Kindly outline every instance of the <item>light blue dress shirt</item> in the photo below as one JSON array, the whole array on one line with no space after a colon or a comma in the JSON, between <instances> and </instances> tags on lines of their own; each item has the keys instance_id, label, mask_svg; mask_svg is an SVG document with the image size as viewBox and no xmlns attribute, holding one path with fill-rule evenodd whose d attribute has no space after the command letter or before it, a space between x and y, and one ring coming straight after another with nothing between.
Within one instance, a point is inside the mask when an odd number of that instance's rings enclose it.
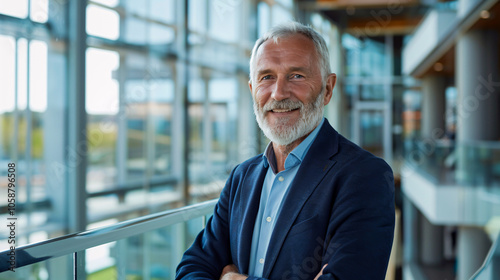
<instances>
[{"instance_id":1,"label":"light blue dress shirt","mask_svg":"<svg viewBox=\"0 0 500 280\"><path fill-rule=\"evenodd\" d=\"M263 185L258 213L255 222L251 247L249 269L249 275L257 277L262 277L264 266L266 262L266 256L267 250L275 224L281 210L280 207L282 203L283 199L295 177L300 166L312 143L315 139L324 122L324 117L319 125L286 157L284 168L286 169L276 174L277 170L275 154L271 143L267 146L266 151L262 156L266 159L264 163L265 167L269 167L264 180Z\"/></svg>"}]
</instances>

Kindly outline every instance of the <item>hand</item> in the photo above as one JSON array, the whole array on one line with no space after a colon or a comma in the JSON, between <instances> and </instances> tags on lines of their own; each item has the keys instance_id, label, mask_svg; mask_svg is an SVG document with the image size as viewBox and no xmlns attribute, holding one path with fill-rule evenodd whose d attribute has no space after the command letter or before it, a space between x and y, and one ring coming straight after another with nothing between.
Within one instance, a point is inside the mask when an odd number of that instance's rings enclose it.
<instances>
[{"instance_id":1,"label":"hand","mask_svg":"<svg viewBox=\"0 0 500 280\"><path fill-rule=\"evenodd\" d=\"M220 280L242 280L247 279L247 277L241 274L239 274L239 271L237 267L233 264L229 264L224 267L221 275Z\"/></svg>"},{"instance_id":2,"label":"hand","mask_svg":"<svg viewBox=\"0 0 500 280\"><path fill-rule=\"evenodd\" d=\"M316 280L321 276L323 275L323 272L324 268L329 264L325 264L322 268L320 272L319 272L317 276L316 274L316 277L313 279Z\"/></svg>"}]
</instances>

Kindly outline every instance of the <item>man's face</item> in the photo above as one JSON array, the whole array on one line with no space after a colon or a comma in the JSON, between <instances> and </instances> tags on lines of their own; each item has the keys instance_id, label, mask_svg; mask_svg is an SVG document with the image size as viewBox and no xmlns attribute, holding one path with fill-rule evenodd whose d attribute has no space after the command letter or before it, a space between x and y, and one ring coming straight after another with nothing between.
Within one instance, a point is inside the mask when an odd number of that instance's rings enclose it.
<instances>
[{"instance_id":1,"label":"man's face","mask_svg":"<svg viewBox=\"0 0 500 280\"><path fill-rule=\"evenodd\" d=\"M310 132L318 125L322 118L324 105L328 104L335 81L335 74L330 75L325 84L323 84L320 65L313 42L308 38L302 35L296 35L286 38L280 38L277 44L271 39L261 45L255 57L254 73L252 73L252 80L249 85L254 101L254 110L260 127L268 138L280 145L287 145Z\"/></svg>"}]
</instances>

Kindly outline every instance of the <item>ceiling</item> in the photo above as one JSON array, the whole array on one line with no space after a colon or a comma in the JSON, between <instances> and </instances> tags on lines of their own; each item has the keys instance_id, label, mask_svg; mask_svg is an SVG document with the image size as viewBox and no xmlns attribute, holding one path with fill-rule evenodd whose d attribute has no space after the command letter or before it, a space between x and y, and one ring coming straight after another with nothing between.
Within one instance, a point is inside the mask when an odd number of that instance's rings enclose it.
<instances>
[{"instance_id":1,"label":"ceiling","mask_svg":"<svg viewBox=\"0 0 500 280\"><path fill-rule=\"evenodd\" d=\"M436 1L402 0L395 1L379 0L298 0L299 8L312 11L320 12L333 21L346 32L355 35L380 36L387 34L398 34L402 35L411 33L420 21L429 8Z\"/></svg>"}]
</instances>

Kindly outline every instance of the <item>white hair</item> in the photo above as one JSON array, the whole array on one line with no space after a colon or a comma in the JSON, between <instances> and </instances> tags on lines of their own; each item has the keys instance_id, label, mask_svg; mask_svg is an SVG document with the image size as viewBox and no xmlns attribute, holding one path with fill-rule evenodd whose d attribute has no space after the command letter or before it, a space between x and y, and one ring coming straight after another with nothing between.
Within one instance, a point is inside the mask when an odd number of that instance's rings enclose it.
<instances>
[{"instance_id":1,"label":"white hair","mask_svg":"<svg viewBox=\"0 0 500 280\"><path fill-rule=\"evenodd\" d=\"M271 38L277 44L279 38L286 38L294 35L301 34L310 39L314 44L319 62L323 80L323 83L326 82L326 78L330 73L330 65L329 52L325 41L322 36L311 27L294 21L290 21L276 26L272 28L257 40L253 48L250 60L250 81L252 81L255 68L254 66L256 53L261 45Z\"/></svg>"}]
</instances>

